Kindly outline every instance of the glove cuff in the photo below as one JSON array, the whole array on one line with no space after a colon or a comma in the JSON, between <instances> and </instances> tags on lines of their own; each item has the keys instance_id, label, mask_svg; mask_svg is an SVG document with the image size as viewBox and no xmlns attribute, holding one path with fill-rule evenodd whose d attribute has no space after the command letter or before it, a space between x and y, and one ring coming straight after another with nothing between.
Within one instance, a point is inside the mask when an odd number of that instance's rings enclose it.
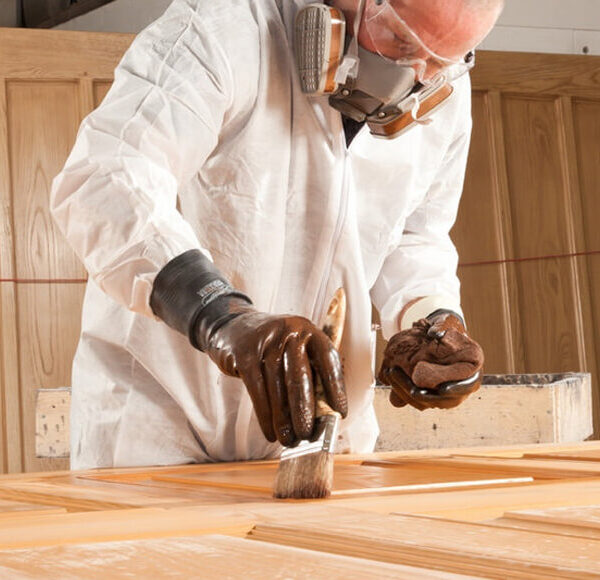
<instances>
[{"instance_id":1,"label":"glove cuff","mask_svg":"<svg viewBox=\"0 0 600 580\"><path fill-rule=\"evenodd\" d=\"M440 308L430 313L426 318L429 322L433 322L434 318L441 315L451 315L457 318L462 325L466 332L466 327L464 319L461 314L460 314L455 311L448 309Z\"/></svg>"},{"instance_id":2,"label":"glove cuff","mask_svg":"<svg viewBox=\"0 0 600 580\"><path fill-rule=\"evenodd\" d=\"M415 299L405 305L400 314L398 322L400 330L409 330L415 321L426 318L438 310L447 310L458 315L464 321L460 304L456 298L448 295L431 295Z\"/></svg>"},{"instance_id":3,"label":"glove cuff","mask_svg":"<svg viewBox=\"0 0 600 580\"><path fill-rule=\"evenodd\" d=\"M252 304L250 298L233 288L212 262L205 257L199 250L189 250L170 261L160 271L154 281L150 301L151 310L168 325L188 337L194 347L204 351L213 332L230 320L240 315L243 311L231 308L232 302Z\"/></svg>"}]
</instances>

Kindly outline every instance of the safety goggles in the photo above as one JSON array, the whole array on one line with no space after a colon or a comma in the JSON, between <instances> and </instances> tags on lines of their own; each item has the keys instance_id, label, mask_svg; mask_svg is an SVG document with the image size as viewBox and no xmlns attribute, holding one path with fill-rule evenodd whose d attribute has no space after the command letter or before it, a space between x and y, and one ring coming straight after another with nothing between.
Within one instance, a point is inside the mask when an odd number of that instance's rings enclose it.
<instances>
[{"instance_id":1,"label":"safety goggles","mask_svg":"<svg viewBox=\"0 0 600 580\"><path fill-rule=\"evenodd\" d=\"M454 59L441 56L431 50L411 28L403 17L406 8L392 6L388 0L379 0L375 5L371 5L365 12L363 16L367 33L372 44L378 54L387 60L402 66L411 66L415 71L417 80L424 85L428 85L434 82L442 76L453 80L467 72L474 65L473 58L460 58Z\"/></svg>"}]
</instances>

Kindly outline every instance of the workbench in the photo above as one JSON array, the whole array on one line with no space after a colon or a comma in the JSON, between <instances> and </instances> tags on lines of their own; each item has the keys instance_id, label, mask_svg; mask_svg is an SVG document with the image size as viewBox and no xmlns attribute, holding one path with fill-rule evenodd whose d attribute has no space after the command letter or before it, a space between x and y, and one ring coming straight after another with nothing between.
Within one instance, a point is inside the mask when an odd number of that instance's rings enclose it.
<instances>
[{"instance_id":1,"label":"workbench","mask_svg":"<svg viewBox=\"0 0 600 580\"><path fill-rule=\"evenodd\" d=\"M600 441L575 444L474 448L380 453L363 456L336 456L334 492L328 500L272 500L270 489L278 462L272 461L7 475L0 477L0 578L220 578L361 578L600 578Z\"/></svg>"}]
</instances>

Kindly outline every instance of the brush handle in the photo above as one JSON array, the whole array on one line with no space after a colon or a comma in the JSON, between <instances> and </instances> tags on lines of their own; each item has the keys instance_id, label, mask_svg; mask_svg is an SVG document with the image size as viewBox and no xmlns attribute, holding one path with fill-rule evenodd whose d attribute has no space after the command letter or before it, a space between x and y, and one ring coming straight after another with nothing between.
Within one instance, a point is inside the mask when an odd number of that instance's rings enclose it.
<instances>
[{"instance_id":1,"label":"brush handle","mask_svg":"<svg viewBox=\"0 0 600 580\"><path fill-rule=\"evenodd\" d=\"M339 288L334 294L327 311L324 323L322 327L323 331L330 339L337 351L340 348L345 320L346 310L346 296L343 288ZM336 415L341 418L340 414L332 409L327 403L321 380L317 374L315 382L316 412L317 418L327 415Z\"/></svg>"}]
</instances>

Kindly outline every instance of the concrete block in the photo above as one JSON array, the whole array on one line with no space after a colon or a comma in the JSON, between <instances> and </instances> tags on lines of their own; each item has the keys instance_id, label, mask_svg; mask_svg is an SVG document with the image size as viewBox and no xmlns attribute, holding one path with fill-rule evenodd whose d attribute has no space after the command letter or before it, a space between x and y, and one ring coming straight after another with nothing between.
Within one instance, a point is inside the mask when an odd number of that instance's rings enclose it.
<instances>
[{"instance_id":1,"label":"concrete block","mask_svg":"<svg viewBox=\"0 0 600 580\"><path fill-rule=\"evenodd\" d=\"M593 433L592 412L591 375L587 373L564 373L560 374L512 375L485 375L481 389L472 395L457 408L448 410L430 409L421 412L411 407L395 408L388 401L390 387L375 387L375 408L381 431L376 447L377 451L416 449L546 443L561 443L583 441Z\"/></svg>"}]
</instances>

